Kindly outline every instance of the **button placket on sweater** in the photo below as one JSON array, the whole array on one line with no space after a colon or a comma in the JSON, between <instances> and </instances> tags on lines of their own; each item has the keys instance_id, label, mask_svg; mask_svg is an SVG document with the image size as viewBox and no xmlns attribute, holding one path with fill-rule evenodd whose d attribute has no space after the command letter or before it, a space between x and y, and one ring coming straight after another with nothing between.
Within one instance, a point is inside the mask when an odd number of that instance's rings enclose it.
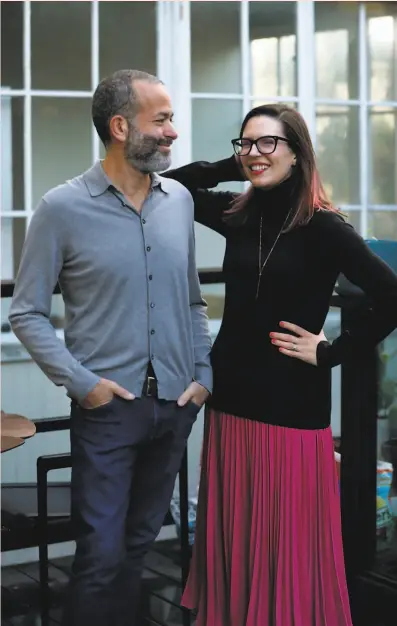
<instances>
[{"instance_id":1,"label":"button placket on sweater","mask_svg":"<svg viewBox=\"0 0 397 626\"><path fill-rule=\"evenodd\" d=\"M140 222L146 261L147 288L149 305L148 314L148 331L149 357L151 361L155 361L154 343L155 335L156 333L153 320L156 304L153 298L153 293L154 287L153 282L153 272L151 266L151 258L152 246L146 235L147 217L143 217L143 213L146 207L145 214L147 211L147 205L153 196L153 191L152 189L148 196L144 202L140 213L137 212L135 208L126 203L124 199L120 198L122 206L129 208L139 215Z\"/></svg>"},{"instance_id":2,"label":"button placket on sweater","mask_svg":"<svg viewBox=\"0 0 397 626\"><path fill-rule=\"evenodd\" d=\"M151 264L152 250L152 243L147 233L147 217L143 217L141 212L140 220L141 218L141 229L145 253L146 263L147 288L149 305L148 312L148 333L149 357L152 362L156 359L155 351L155 335L156 333L153 320L156 307L156 303L154 298L153 269ZM144 202L146 203L149 198ZM142 213L144 208L142 207Z\"/></svg>"}]
</instances>

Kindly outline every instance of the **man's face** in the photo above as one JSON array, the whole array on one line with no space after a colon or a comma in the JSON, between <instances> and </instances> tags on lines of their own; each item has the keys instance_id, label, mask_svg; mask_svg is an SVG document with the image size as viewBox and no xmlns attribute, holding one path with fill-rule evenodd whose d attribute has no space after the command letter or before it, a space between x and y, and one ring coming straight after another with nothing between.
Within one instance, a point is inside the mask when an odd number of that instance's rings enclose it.
<instances>
[{"instance_id":1,"label":"man's face","mask_svg":"<svg viewBox=\"0 0 397 626\"><path fill-rule=\"evenodd\" d=\"M171 145L178 136L172 124L173 115L170 98L162 84L153 84L143 81L136 81L134 85L139 99L139 111L133 119L127 120L129 129L124 148L126 160L135 168L144 173L160 172L165 170L171 165Z\"/></svg>"}]
</instances>

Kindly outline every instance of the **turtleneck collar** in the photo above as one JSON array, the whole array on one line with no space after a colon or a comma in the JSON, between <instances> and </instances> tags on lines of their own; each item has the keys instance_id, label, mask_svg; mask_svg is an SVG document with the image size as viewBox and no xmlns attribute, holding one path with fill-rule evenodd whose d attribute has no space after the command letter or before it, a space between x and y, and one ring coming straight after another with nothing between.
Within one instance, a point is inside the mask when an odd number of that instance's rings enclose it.
<instances>
[{"instance_id":1,"label":"turtleneck collar","mask_svg":"<svg viewBox=\"0 0 397 626\"><path fill-rule=\"evenodd\" d=\"M263 216L265 222L272 223L282 222L285 218L293 204L294 200L294 192L296 185L296 178L292 175L277 186L270 189L255 188L253 198L256 206Z\"/></svg>"}]
</instances>

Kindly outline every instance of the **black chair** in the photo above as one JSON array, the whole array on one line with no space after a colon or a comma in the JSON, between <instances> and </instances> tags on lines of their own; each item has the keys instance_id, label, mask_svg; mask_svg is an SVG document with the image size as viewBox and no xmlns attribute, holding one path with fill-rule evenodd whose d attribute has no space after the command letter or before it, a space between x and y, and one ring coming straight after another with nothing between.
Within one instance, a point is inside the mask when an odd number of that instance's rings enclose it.
<instances>
[{"instance_id":1,"label":"black chair","mask_svg":"<svg viewBox=\"0 0 397 626\"><path fill-rule=\"evenodd\" d=\"M19 550L24 548L37 547L39 543L38 521L37 514L37 485L33 483L22 484L20 483L14 484L2 483L2 531L1 536L2 540L1 551ZM52 483L49 489L49 506L51 521L48 527L47 544L59 543L73 539L71 532L70 517L69 513L70 487L68 483ZM47 418L35 421L37 433L69 429L69 417L59 417L57 418ZM66 511L66 515L62 513Z\"/></svg>"}]
</instances>

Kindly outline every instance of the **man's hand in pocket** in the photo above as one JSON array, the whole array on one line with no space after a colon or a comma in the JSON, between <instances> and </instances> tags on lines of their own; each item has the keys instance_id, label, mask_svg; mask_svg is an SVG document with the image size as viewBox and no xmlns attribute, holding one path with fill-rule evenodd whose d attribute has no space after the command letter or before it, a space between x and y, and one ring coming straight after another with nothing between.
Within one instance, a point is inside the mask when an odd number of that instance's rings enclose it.
<instances>
[{"instance_id":1,"label":"man's hand in pocket","mask_svg":"<svg viewBox=\"0 0 397 626\"><path fill-rule=\"evenodd\" d=\"M208 390L197 382L193 381L187 388L179 398L177 402L179 406L185 406L188 402L192 402L201 408L206 401L209 395Z\"/></svg>"},{"instance_id":2,"label":"man's hand in pocket","mask_svg":"<svg viewBox=\"0 0 397 626\"><path fill-rule=\"evenodd\" d=\"M133 400L135 396L113 381L107 379L101 378L99 382L92 391L88 393L84 400L80 403L83 408L90 409L98 408L111 402L114 396L116 395L126 400Z\"/></svg>"}]
</instances>

